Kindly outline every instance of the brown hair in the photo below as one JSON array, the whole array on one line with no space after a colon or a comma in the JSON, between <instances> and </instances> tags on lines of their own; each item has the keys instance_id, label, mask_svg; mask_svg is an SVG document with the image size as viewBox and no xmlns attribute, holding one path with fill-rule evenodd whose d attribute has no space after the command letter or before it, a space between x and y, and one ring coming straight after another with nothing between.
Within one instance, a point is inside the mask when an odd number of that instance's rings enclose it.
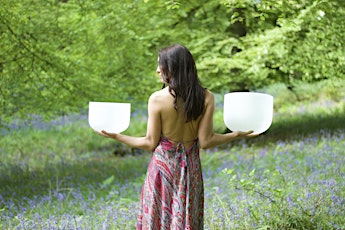
<instances>
[{"instance_id":1,"label":"brown hair","mask_svg":"<svg viewBox=\"0 0 345 230\"><path fill-rule=\"evenodd\" d=\"M196 119L202 114L204 110L205 96L205 89L201 85L199 80L195 63L193 56L187 48L181 45L177 44L172 46L167 47L160 50L158 55L159 59L158 64L162 73L164 81L168 83L169 87L169 91L171 95L175 97L174 103L174 107L177 111L177 98L182 98L183 102L183 107L186 117L186 122L188 122Z\"/></svg>"}]
</instances>

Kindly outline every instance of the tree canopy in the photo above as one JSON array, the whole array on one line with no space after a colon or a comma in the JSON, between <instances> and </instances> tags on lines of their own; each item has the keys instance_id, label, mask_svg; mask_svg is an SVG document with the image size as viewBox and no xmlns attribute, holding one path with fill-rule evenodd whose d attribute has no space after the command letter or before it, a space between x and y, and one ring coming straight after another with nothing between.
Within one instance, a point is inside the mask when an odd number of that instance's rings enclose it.
<instances>
[{"instance_id":1,"label":"tree canopy","mask_svg":"<svg viewBox=\"0 0 345 230\"><path fill-rule=\"evenodd\" d=\"M161 0L125 1L58 0L42 1L20 0L22 1L3 1L0 10L0 115L2 119L14 116L22 117L28 114L40 114L57 115L78 111L87 107L88 101L128 101L138 106L148 99L149 94L161 86L155 73L157 62L157 53L160 48L176 43L180 43L188 47L195 57L201 80L206 87L218 93L239 90L253 90L281 81L291 88L298 81L312 82L328 79L343 78L345 70L345 60L343 36L345 32L343 21L345 14L345 4L343 0L266 0L226 0L174 1Z\"/></svg>"}]
</instances>

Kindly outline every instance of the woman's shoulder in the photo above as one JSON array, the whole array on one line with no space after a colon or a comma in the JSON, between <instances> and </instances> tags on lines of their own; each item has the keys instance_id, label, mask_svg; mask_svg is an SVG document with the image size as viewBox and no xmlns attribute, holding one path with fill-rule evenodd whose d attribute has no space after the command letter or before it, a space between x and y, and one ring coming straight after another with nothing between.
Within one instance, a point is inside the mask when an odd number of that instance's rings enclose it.
<instances>
[{"instance_id":1,"label":"woman's shoulder","mask_svg":"<svg viewBox=\"0 0 345 230\"><path fill-rule=\"evenodd\" d=\"M166 88L159 90L152 93L150 96L149 100L159 101L161 100L165 100L169 97L171 97L171 96L167 88Z\"/></svg>"},{"instance_id":2,"label":"woman's shoulder","mask_svg":"<svg viewBox=\"0 0 345 230\"><path fill-rule=\"evenodd\" d=\"M206 89L205 90L205 103L209 103L213 101L214 101L214 95L210 90Z\"/></svg>"}]
</instances>

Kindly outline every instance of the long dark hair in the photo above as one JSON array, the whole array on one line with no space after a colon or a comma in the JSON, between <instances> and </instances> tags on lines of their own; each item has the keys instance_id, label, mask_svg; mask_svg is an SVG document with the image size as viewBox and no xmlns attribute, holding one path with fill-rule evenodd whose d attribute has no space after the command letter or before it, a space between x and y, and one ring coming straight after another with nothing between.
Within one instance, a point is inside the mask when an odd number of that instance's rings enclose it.
<instances>
[{"instance_id":1,"label":"long dark hair","mask_svg":"<svg viewBox=\"0 0 345 230\"><path fill-rule=\"evenodd\" d=\"M167 47L159 51L158 57L159 57L158 63L161 72L163 76L163 80L168 83L169 87L169 91L171 95L175 97L174 103L174 107L177 111L177 99L182 97L183 103L183 107L186 117L186 122L188 122L196 119L203 113L205 100L205 89L202 87L198 77L196 66L192 55L189 50L185 47L181 45L177 44L172 46Z\"/></svg>"}]
</instances>

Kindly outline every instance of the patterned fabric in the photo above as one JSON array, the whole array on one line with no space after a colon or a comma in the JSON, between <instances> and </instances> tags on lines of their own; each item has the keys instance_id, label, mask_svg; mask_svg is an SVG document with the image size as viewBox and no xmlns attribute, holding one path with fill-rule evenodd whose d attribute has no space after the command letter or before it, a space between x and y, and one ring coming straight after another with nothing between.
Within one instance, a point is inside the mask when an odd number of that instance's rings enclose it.
<instances>
[{"instance_id":1,"label":"patterned fabric","mask_svg":"<svg viewBox=\"0 0 345 230\"><path fill-rule=\"evenodd\" d=\"M186 150L181 142L175 146L171 141L166 138L162 137L157 147L153 153L148 169L145 181L142 190L140 200L140 206L137 224L137 230L203 230L204 197L203 181L197 141L188 149Z\"/></svg>"}]
</instances>

